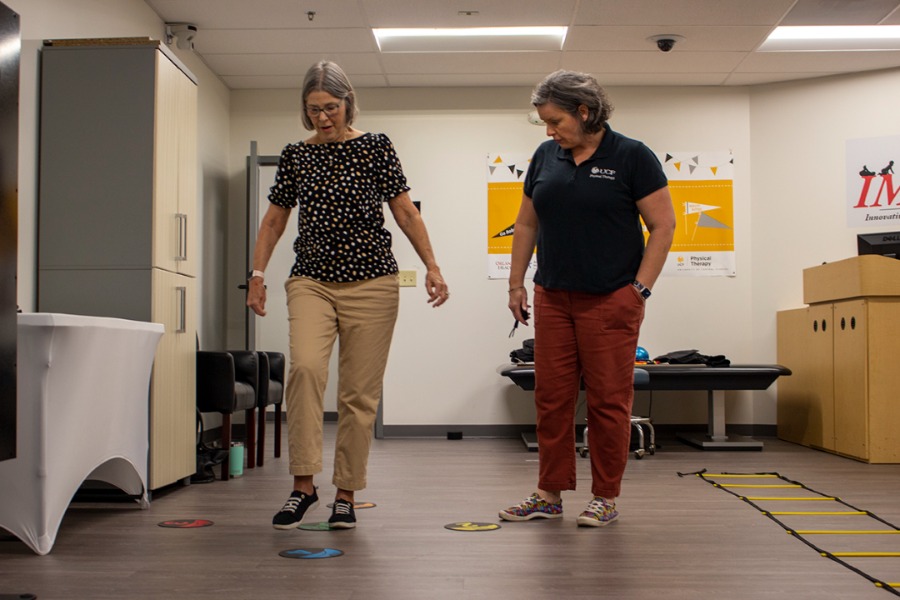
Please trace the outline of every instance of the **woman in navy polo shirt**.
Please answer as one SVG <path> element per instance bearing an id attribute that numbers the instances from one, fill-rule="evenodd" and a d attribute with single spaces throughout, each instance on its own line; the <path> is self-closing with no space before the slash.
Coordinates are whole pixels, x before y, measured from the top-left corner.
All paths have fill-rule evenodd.
<path id="1" fill-rule="evenodd" d="M 499 512 L 502 519 L 512 521 L 563 517 L 561 491 L 576 489 L 576 462 L 574 430 L 575 403 L 582 378 L 586 391 L 593 498 L 576 519 L 579 526 L 603 526 L 619 518 L 615 501 L 619 493 L 629 450 L 634 360 L 645 304 L 665 262 L 673 238 L 675 218 L 667 181 L 657 157 L 644 144 L 613 131 L 607 122 L 613 109 L 603 89 L 591 75 L 561 70 L 546 77 L 534 90 L 531 99 L 551 138 L 535 151 L 526 176 L 523 197 L 514 232 L 508 306 L 518 322 L 526 323 L 529 302 L 524 280 L 529 261 L 537 246 L 537 271 L 534 278 L 535 355 L 537 428 L 539 451 L 538 491 L 519 504 Z M 641 218 L 650 234 L 645 246 Z"/>

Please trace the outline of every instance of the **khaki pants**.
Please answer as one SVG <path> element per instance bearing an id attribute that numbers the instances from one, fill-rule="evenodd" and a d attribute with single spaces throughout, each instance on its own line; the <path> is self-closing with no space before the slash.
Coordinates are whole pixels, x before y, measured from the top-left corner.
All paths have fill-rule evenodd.
<path id="1" fill-rule="evenodd" d="M 329 363 L 335 340 L 339 339 L 338 394 L 338 423 L 332 484 L 341 489 L 356 491 L 366 488 L 367 464 L 377 410 L 382 392 L 383 378 L 399 304 L 399 288 L 397 274 L 374 279 L 348 283 L 327 283 L 301 277 L 292 277 L 285 283 L 290 327 L 290 369 L 286 392 L 286 405 L 289 440 L 290 473 L 296 476 L 317 474 L 322 471 L 324 394 L 328 377 Z"/>

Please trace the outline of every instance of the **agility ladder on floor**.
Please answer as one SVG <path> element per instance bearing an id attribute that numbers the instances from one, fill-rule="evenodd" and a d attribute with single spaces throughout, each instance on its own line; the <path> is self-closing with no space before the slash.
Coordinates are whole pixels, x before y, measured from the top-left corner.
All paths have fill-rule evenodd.
<path id="1" fill-rule="evenodd" d="M 806 536 L 828 535 L 855 536 L 900 535 L 900 528 L 866 510 L 859 509 L 836 497 L 824 494 L 795 481 L 790 480 L 777 473 L 723 473 L 711 474 L 704 470 L 693 473 L 677 473 L 680 477 L 694 475 L 751 505 L 779 525 L 787 532 L 823 556 L 840 564 L 870 581 L 876 586 L 900 596 L 900 581 L 886 582 L 870 575 L 860 568 L 850 564 L 844 559 L 895 558 L 900 559 L 900 551 L 865 551 L 860 552 L 828 551 L 811 542 Z M 790 527 L 777 517 L 783 516 L 810 517 L 822 516 L 863 517 L 874 520 L 890 529 L 797 529 Z M 818 508 L 827 503 L 839 505 L 839 509 L 831 510 L 783 511 L 764 509 L 757 503 L 776 503 L 781 502 L 812 502 Z M 776 479 L 781 483 L 737 483 L 752 479 L 767 480 Z M 774 493 L 774 495 L 744 495 L 752 492 L 744 490 L 760 490 L 760 494 Z M 783 493 L 791 495 L 781 495 L 774 490 L 791 490 Z M 896 546 L 900 550 L 900 536 Z M 734 483 L 722 483 L 722 481 L 734 481 Z"/>

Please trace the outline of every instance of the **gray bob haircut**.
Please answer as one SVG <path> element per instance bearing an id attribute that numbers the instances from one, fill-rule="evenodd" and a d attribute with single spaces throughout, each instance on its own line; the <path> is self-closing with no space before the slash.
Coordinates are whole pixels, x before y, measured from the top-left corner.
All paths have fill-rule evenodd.
<path id="1" fill-rule="evenodd" d="M 588 108 L 588 118 L 582 122 L 582 127 L 585 133 L 596 133 L 600 131 L 608 120 L 613 110 L 606 93 L 593 76 L 584 73 L 563 70 L 559 70 L 547 76 L 532 92 L 531 103 L 536 106 L 552 103 L 570 114 L 577 115 L 579 107 L 583 105 Z"/>
<path id="2" fill-rule="evenodd" d="M 341 68 L 335 63 L 322 60 L 311 66 L 305 75 L 302 90 L 302 121 L 307 130 L 311 131 L 315 129 L 312 121 L 306 112 L 307 106 L 306 102 L 309 94 L 316 91 L 323 91 L 343 101 L 345 109 L 346 122 L 348 126 L 352 124 L 358 114 L 358 109 L 354 90 L 347 76 Z"/>

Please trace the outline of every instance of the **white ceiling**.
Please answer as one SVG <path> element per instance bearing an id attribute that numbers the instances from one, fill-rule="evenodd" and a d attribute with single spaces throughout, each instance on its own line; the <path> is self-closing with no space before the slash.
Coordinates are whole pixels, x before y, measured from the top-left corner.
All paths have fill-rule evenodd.
<path id="1" fill-rule="evenodd" d="M 532 86 L 550 72 L 561 68 L 593 73 L 604 86 L 635 85 L 749 85 L 826 76 L 835 74 L 900 67 L 900 51 L 763 53 L 755 51 L 777 25 L 900 25 L 900 0 L 144 0 L 166 23 L 191 23 L 198 27 L 193 49 L 231 89 L 297 88 L 307 68 L 317 60 L 330 59 L 341 65 L 357 87 Z M 372 27 L 475 27 L 528 25 L 564 25 L 570 28 L 562 51 L 515 53 L 383 53 L 378 50 Z M 661 34 L 675 34 L 685 37 L 668 53 L 660 52 L 649 37 Z M 466 11 L 478 11 L 469 17 L 461 14 Z"/>

